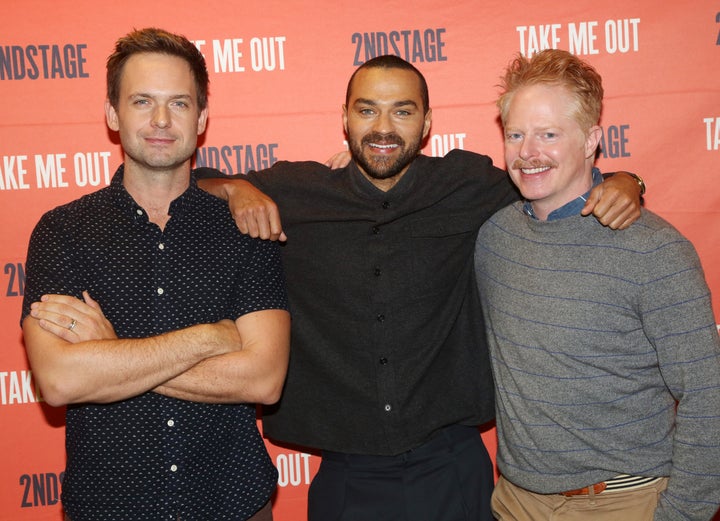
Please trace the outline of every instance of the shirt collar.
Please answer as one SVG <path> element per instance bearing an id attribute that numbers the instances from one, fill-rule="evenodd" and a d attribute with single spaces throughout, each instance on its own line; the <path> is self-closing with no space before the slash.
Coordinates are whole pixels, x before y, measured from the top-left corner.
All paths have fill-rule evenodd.
<path id="1" fill-rule="evenodd" d="M 548 216 L 547 221 L 555 220 L 579 214 L 586 202 L 590 192 L 590 190 L 584 194 L 553 211 Z M 592 188 L 603 182 L 603 177 L 599 169 L 593 166 L 592 171 Z M 523 208 L 524 213 L 534 219 L 537 219 L 530 201 L 525 201 Z"/>
<path id="2" fill-rule="evenodd" d="M 127 191 L 123 185 L 124 171 L 124 164 L 120 164 L 111 181 L 110 188 L 113 199 L 115 205 L 121 208 L 135 219 L 139 219 L 146 222 L 147 218 L 146 213 Z M 194 200 L 201 191 L 197 186 L 197 182 L 194 175 L 191 175 L 188 189 L 170 203 L 169 214 L 172 216 L 179 216 L 192 206 Z"/>

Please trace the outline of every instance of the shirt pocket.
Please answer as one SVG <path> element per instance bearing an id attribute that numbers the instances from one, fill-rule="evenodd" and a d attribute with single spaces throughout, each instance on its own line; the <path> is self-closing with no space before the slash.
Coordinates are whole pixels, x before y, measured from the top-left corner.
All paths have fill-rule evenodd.
<path id="1" fill-rule="evenodd" d="M 409 251 L 411 260 L 410 264 L 413 280 L 420 283 L 417 289 L 424 295 L 451 292 L 453 287 L 458 283 L 458 279 L 467 275 L 467 270 L 472 267 L 474 246 L 480 223 L 476 217 L 465 214 L 449 214 L 439 217 L 418 219 L 409 226 Z"/>

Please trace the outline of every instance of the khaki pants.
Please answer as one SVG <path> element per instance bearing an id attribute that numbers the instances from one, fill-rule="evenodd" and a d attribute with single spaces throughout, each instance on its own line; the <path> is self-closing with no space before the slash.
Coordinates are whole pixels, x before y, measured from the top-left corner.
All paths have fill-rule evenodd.
<path id="1" fill-rule="evenodd" d="M 501 476 L 492 495 L 492 510 L 498 521 L 616 521 L 621 520 L 652 521 L 660 494 L 667 486 L 667 477 L 655 483 L 630 491 L 613 491 L 591 496 L 587 495 L 567 497 L 559 494 L 537 494 L 514 485 Z"/>

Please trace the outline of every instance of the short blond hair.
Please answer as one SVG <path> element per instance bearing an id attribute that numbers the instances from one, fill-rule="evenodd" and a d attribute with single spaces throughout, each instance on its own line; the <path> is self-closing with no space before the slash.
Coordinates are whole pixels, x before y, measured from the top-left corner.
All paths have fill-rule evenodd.
<path id="1" fill-rule="evenodd" d="M 509 64 L 500 85 L 501 93 L 496 103 L 500 112 L 501 122 L 505 125 L 510 103 L 515 92 L 525 86 L 541 84 L 558 85 L 566 88 L 575 100 L 575 107 L 572 115 L 585 132 L 599 123 L 602 107 L 603 94 L 602 77 L 593 67 L 567 51 L 555 49 L 547 49 L 539 52 L 530 58 L 519 55 Z"/>

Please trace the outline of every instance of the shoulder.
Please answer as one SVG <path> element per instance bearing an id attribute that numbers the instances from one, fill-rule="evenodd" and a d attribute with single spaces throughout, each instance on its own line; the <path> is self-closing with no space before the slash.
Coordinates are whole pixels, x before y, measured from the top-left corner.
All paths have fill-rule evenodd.
<path id="1" fill-rule="evenodd" d="M 305 179 L 321 176 L 328 176 L 339 171 L 333 171 L 328 167 L 318 162 L 312 161 L 278 161 L 269 168 L 264 170 L 248 172 L 247 177 L 251 182 L 262 181 L 266 183 L 285 183 L 300 182 Z"/>
<path id="2" fill-rule="evenodd" d="M 637 224 L 646 228 L 646 237 L 648 251 L 656 251 L 665 258 L 664 262 L 675 262 L 679 264 L 683 264 L 695 266 L 700 266 L 700 262 L 699 257 L 695 248 L 691 241 L 680 232 L 677 228 L 660 216 L 650 211 L 643 210 L 643 215 Z"/>
<path id="3" fill-rule="evenodd" d="M 676 244 L 691 245 L 687 238 L 669 222 L 657 214 L 643 208 L 641 217 L 626 230 L 624 236 L 625 239 L 634 243 L 641 249 L 645 251 L 651 251 L 664 246 L 672 244 Z"/>
<path id="4" fill-rule="evenodd" d="M 607 265 L 621 265 L 624 276 L 638 283 L 662 280 L 680 273 L 701 272 L 702 268 L 699 258 L 693 244 L 670 223 L 658 215 L 643 209 L 640 218 L 628 228 L 624 230 L 613 230 L 585 217 L 587 237 L 578 237 L 578 241 L 592 242 L 595 253 L 595 262 Z"/>
<path id="5" fill-rule="evenodd" d="M 246 180 L 257 186 L 264 188 L 302 182 L 307 179 L 325 175 L 330 175 L 335 172 L 323 164 L 313 161 L 278 161 L 268 168 L 261 170 L 255 170 L 242 174 L 228 175 L 214 168 L 206 167 L 197 168 L 193 170 L 193 175 L 197 180 L 213 178 L 240 180 Z"/>
<path id="6" fill-rule="evenodd" d="M 487 229 L 492 227 L 512 225 L 517 222 L 524 221 L 527 217 L 523 211 L 523 201 L 516 201 L 513 203 L 505 206 L 499 209 L 483 224 L 483 228 Z"/>
<path id="7" fill-rule="evenodd" d="M 38 226 L 50 226 L 54 225 L 69 226 L 76 222 L 80 223 L 82 219 L 97 212 L 99 208 L 103 208 L 110 203 L 109 192 L 111 187 L 107 187 L 83 196 L 77 199 L 56 207 L 44 213 L 39 221 Z"/>
<path id="8" fill-rule="evenodd" d="M 419 156 L 416 160 L 424 178 L 433 179 L 444 184 L 463 186 L 470 189 L 473 197 L 477 199 L 478 204 L 494 206 L 496 210 L 518 199 L 517 191 L 505 171 L 494 166 L 492 159 L 488 156 L 464 150 L 453 150 L 443 157 L 435 157 Z"/>
<path id="9" fill-rule="evenodd" d="M 494 166 L 492 158 L 488 156 L 465 150 L 454 149 L 442 157 L 433 157 L 421 155 L 417 158 L 421 165 L 434 170 L 444 172 L 444 171 L 460 175 L 476 176 L 480 175 L 496 177 L 497 176 L 505 177 L 505 172 Z"/>
<path id="10" fill-rule="evenodd" d="M 529 218 L 523 211 L 523 205 L 522 201 L 517 201 L 498 210 L 484 222 L 480 229 L 478 237 L 478 243 L 483 243 L 498 237 L 505 237 L 509 234 L 516 236 L 520 234 L 516 229 L 522 227 Z"/>

